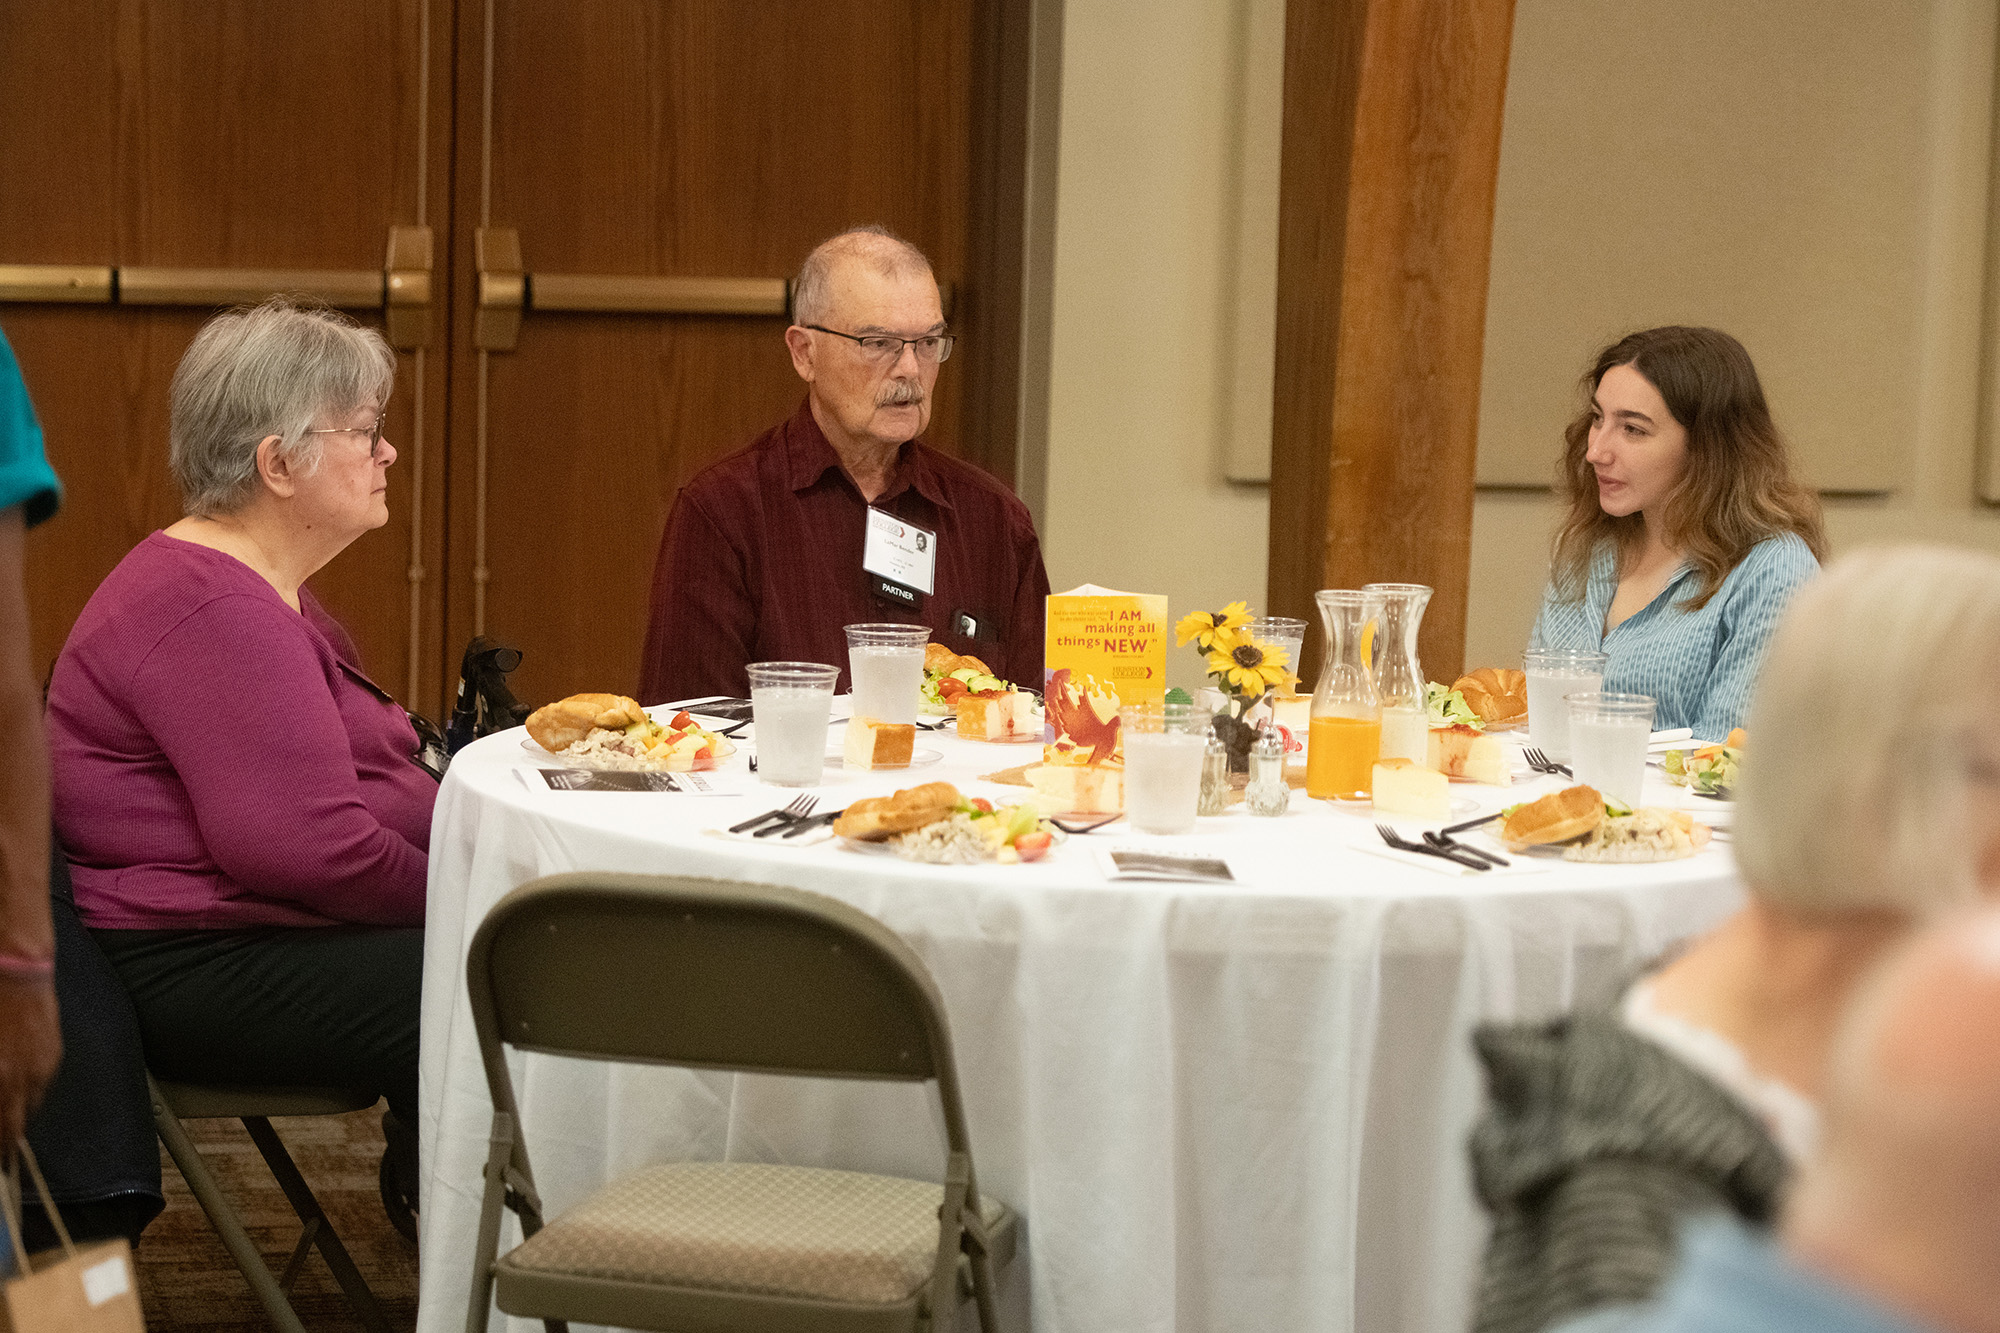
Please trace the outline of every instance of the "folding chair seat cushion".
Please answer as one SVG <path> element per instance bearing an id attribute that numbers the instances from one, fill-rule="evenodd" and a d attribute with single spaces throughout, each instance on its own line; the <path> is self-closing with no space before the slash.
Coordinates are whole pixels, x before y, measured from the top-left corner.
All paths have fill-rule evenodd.
<path id="1" fill-rule="evenodd" d="M 935 1183 L 856 1172 L 752 1163 L 677 1163 L 650 1166 L 615 1180 L 557 1218 L 498 1261 L 495 1269 L 502 1308 L 508 1308 L 510 1277 L 549 1274 L 725 1293 L 887 1306 L 909 1300 L 930 1277 L 936 1257 L 943 1188 Z M 998 1201 L 981 1199 L 981 1218 L 990 1232 L 1011 1232 L 1012 1218 Z"/>

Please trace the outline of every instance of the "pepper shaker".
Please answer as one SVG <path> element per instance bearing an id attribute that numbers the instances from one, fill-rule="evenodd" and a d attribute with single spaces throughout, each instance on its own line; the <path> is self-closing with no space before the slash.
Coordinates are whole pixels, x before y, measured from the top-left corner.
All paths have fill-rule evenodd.
<path id="1" fill-rule="evenodd" d="M 1282 816 L 1288 812 L 1291 791 L 1285 778 L 1286 765 L 1284 743 L 1279 733 L 1274 728 L 1266 727 L 1260 730 L 1249 752 L 1249 781 L 1245 793 L 1245 802 L 1253 816 Z"/>

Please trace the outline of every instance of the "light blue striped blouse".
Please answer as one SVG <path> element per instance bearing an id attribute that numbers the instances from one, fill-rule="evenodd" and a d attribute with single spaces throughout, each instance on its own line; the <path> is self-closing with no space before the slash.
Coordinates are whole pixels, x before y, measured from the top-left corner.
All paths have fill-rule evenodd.
<path id="1" fill-rule="evenodd" d="M 1693 595 L 1700 583 L 1692 567 L 1683 563 L 1653 601 L 1606 635 L 1602 629 L 1618 583 L 1615 548 L 1607 542 L 1594 552 L 1582 601 L 1560 602 L 1551 583 L 1531 636 L 1530 647 L 1599 649 L 1610 655 L 1603 687 L 1607 691 L 1645 694 L 1656 698 L 1655 729 L 1689 726 L 1698 740 L 1718 741 L 1744 722 L 1752 687 L 1768 641 L 1793 593 L 1818 572 L 1818 564 L 1802 537 L 1789 533 L 1761 540 L 1725 578 L 1717 594 L 1698 610 L 1684 610 L 1676 603 Z"/>

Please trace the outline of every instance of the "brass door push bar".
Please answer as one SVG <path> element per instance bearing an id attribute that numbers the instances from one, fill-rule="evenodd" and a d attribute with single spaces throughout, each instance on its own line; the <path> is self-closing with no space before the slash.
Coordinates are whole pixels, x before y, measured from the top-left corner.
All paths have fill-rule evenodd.
<path id="1" fill-rule="evenodd" d="M 526 311 L 610 313 L 783 316 L 788 312 L 789 282 L 782 278 L 685 277 L 528 273 L 523 270 L 518 232 L 510 228 L 479 228 L 476 237 L 478 288 L 477 346 L 488 351 L 511 350 L 517 343 L 521 315 Z"/>
<path id="2" fill-rule="evenodd" d="M 384 309 L 391 344 L 406 351 L 428 345 L 430 338 L 432 236 L 429 227 L 393 227 L 390 232 L 386 263 L 380 270 L 273 269 L 226 268 L 207 269 L 130 266 L 0 265 L 0 302 L 74 303 L 206 307 L 253 303 L 279 293 L 304 297 L 343 309 Z"/>

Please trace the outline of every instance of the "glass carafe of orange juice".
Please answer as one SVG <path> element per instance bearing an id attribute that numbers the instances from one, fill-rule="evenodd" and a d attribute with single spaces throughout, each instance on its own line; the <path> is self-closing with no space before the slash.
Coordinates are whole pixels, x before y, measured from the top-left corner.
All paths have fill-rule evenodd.
<path id="1" fill-rule="evenodd" d="M 1425 678 L 1418 656 L 1418 639 L 1423 613 L 1434 590 L 1427 585 L 1404 583 L 1376 583 L 1364 585 L 1363 591 L 1383 596 L 1383 614 L 1367 663 L 1373 675 L 1382 712 L 1381 758 L 1406 758 L 1419 765 L 1427 764 L 1429 752 Z"/>
<path id="2" fill-rule="evenodd" d="M 1379 592 L 1325 589 L 1315 594 L 1325 630 L 1325 653 L 1321 674 L 1313 697 L 1308 751 L 1307 790 L 1310 797 L 1326 799 L 1365 799 L 1372 795 L 1372 771 L 1381 750 L 1381 707 L 1368 657 L 1382 617 L 1383 599 Z"/>

